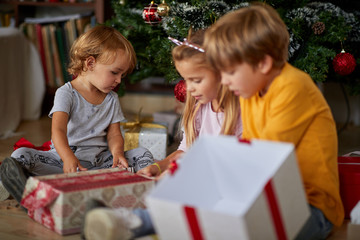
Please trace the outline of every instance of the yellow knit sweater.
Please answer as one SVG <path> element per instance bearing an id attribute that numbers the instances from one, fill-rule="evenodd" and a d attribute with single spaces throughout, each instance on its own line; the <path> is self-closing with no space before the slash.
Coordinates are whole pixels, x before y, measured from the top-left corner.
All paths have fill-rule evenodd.
<path id="1" fill-rule="evenodd" d="M 327 103 L 322 94 L 312 80 L 309 75 L 287 63 L 282 70 L 280 75 L 275 78 L 271 84 L 266 94 L 262 98 L 258 94 L 248 99 L 240 98 L 243 126 L 243 138 L 248 139 L 256 138 L 257 139 L 272 140 L 286 142 L 290 142 L 295 145 L 297 158 L 300 170 L 303 180 L 308 202 L 321 210 L 330 222 L 337 226 L 342 224 L 344 216 L 344 211 L 339 191 L 339 182 L 337 162 L 338 149 L 336 127 L 331 111 Z"/>

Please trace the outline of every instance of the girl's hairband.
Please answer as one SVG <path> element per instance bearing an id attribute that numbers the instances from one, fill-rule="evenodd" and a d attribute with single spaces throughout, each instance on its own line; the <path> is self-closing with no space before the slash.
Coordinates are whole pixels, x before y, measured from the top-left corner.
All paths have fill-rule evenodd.
<path id="1" fill-rule="evenodd" d="M 195 49 L 199 51 L 204 53 L 205 51 L 204 49 L 200 47 L 195 45 L 188 42 L 186 38 L 185 37 L 183 42 L 182 42 L 176 39 L 169 36 L 168 39 L 172 41 L 174 43 L 179 46 L 180 45 L 185 45 Z"/>

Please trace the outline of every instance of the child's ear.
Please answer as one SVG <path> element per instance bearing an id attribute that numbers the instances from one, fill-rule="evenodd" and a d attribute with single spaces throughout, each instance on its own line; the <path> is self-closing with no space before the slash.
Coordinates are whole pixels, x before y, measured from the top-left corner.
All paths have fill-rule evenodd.
<path id="1" fill-rule="evenodd" d="M 258 67 L 258 68 L 262 74 L 267 74 L 272 70 L 273 64 L 273 58 L 268 55 L 265 55 L 263 59 L 259 62 Z"/>
<path id="2" fill-rule="evenodd" d="M 86 69 L 93 70 L 94 67 L 96 62 L 95 58 L 92 56 L 88 57 L 85 61 L 85 65 Z"/>

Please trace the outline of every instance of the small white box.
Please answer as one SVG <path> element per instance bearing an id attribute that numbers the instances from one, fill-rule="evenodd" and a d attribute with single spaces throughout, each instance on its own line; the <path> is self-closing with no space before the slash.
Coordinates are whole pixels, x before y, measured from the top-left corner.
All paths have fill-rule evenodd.
<path id="1" fill-rule="evenodd" d="M 168 137 L 167 130 L 167 126 L 161 123 L 157 123 L 153 122 L 151 123 L 143 122 L 145 123 L 140 123 L 136 126 L 131 128 L 126 128 L 123 126 L 121 126 L 121 131 L 124 138 L 124 150 L 126 151 L 135 148 L 139 147 L 143 147 L 149 150 L 153 154 L 154 159 L 159 160 L 166 158 L 167 150 Z"/>
<path id="2" fill-rule="evenodd" d="M 239 143 L 236 137 L 224 136 L 206 136 L 198 139 L 191 148 L 182 158 L 178 168 L 173 175 L 165 176 L 146 197 L 146 203 L 152 217 L 156 231 L 160 239 L 284 239 L 294 239 L 310 215 L 310 211 L 306 199 L 293 145 L 288 143 L 254 140 L 249 143 Z"/>

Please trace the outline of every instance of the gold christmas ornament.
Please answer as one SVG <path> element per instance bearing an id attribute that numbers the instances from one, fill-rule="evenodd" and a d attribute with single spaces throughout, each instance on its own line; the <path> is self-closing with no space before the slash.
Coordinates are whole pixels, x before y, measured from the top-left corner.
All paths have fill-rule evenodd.
<path id="1" fill-rule="evenodd" d="M 157 10 L 158 15 L 163 16 L 168 16 L 170 10 L 170 6 L 164 1 L 166 0 L 163 0 L 161 4 L 158 5 Z"/>

